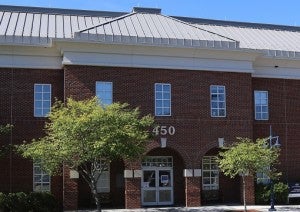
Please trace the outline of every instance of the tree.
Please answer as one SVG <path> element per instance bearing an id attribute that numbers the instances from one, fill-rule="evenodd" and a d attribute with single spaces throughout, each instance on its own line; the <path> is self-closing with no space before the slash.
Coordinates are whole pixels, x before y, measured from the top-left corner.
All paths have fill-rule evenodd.
<path id="1" fill-rule="evenodd" d="M 25 158 L 30 158 L 34 160 L 42 161 L 42 168 L 51 175 L 57 174 L 61 168 L 62 164 L 67 165 L 71 168 L 77 170 L 88 184 L 95 199 L 98 211 L 101 211 L 100 197 L 97 194 L 97 182 L 104 168 L 114 159 L 120 159 L 128 160 L 140 157 L 145 150 L 146 144 L 150 137 L 149 128 L 153 123 L 153 118 L 149 115 L 140 118 L 140 113 L 138 108 L 130 109 L 128 104 L 124 104 L 116 103 L 102 107 L 98 99 L 96 97 L 89 100 L 79 101 L 68 99 L 65 105 L 60 102 L 56 102 L 49 116 L 49 120 L 45 125 L 45 129 L 46 135 L 38 140 L 34 140 L 30 143 L 21 145 L 17 148 Z"/>
<path id="2" fill-rule="evenodd" d="M 9 124 L 5 124 L 7 125 L 0 125 L 0 135 L 8 134 L 11 130 L 13 126 Z M 12 146 L 10 145 L 12 144 L 8 144 L 6 145 L 2 145 L 0 148 L 0 158 L 4 156 L 8 153 Z"/>
<path id="3" fill-rule="evenodd" d="M 246 203 L 245 186 L 245 176 L 254 176 L 258 172 L 262 172 L 266 173 L 269 177 L 275 176 L 275 170 L 270 168 L 278 160 L 279 152 L 276 148 L 270 148 L 266 145 L 267 139 L 258 139 L 254 142 L 247 138 L 238 138 L 238 142 L 236 142 L 229 147 L 225 147 L 223 151 L 219 153 L 218 159 L 219 167 L 224 174 L 233 178 L 238 175 L 242 176 L 243 188 L 244 211 L 247 211 Z"/>

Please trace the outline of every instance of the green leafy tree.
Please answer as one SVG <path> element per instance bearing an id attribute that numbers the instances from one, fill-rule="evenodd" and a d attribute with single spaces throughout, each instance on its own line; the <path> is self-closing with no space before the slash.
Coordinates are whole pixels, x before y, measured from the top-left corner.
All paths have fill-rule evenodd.
<path id="1" fill-rule="evenodd" d="M 97 193 L 97 182 L 104 168 L 107 167 L 112 160 L 121 158 L 125 160 L 130 160 L 140 157 L 145 151 L 146 144 L 150 137 L 149 129 L 153 123 L 153 119 L 150 115 L 142 117 L 140 115 L 139 109 L 130 109 L 128 104 L 115 103 L 101 108 L 99 100 L 96 97 L 90 100 L 80 101 L 68 99 L 66 104 L 59 102 L 55 103 L 49 116 L 49 120 L 45 125 L 46 136 L 32 141 L 31 143 L 20 145 L 18 149 L 24 157 L 42 161 L 42 168 L 51 175 L 59 173 L 62 164 L 67 165 L 71 168 L 78 171 L 88 184 L 95 199 L 98 211 L 101 211 L 100 198 Z"/>
<path id="2" fill-rule="evenodd" d="M 7 125 L 0 125 L 0 135 L 8 134 L 11 130 L 13 126 L 9 124 L 5 124 Z M 0 158 L 6 155 L 6 153 L 7 155 L 10 149 L 11 149 L 11 145 L 9 144 L 5 144 L 7 145 L 2 145 L 0 148 Z"/>
<path id="3" fill-rule="evenodd" d="M 245 186 L 245 176 L 255 176 L 257 172 L 265 172 L 268 176 L 273 177 L 275 176 L 275 170 L 270 168 L 275 163 L 278 161 L 279 151 L 275 148 L 269 148 L 267 145 L 267 139 L 258 139 L 254 142 L 247 138 L 238 138 L 238 141 L 228 147 L 225 147 L 223 151 L 219 153 L 218 161 L 220 170 L 227 176 L 233 178 L 239 174 L 242 178 L 243 186 L 243 190 L 244 210 L 247 211 L 246 203 Z"/>

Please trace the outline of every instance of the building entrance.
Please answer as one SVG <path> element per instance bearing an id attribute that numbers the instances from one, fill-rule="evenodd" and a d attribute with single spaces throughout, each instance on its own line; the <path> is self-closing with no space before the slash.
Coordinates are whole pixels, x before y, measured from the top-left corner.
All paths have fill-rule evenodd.
<path id="1" fill-rule="evenodd" d="M 142 162 L 142 169 L 143 171 L 141 187 L 142 187 L 142 202 L 143 206 L 158 205 L 171 205 L 174 203 L 173 198 L 173 158 L 169 156 L 150 156 L 145 158 Z"/>

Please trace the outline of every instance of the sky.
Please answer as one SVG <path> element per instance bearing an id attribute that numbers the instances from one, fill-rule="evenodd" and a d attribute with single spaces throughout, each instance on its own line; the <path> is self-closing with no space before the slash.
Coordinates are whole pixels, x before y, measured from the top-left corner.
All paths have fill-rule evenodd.
<path id="1" fill-rule="evenodd" d="M 0 4 L 5 5 L 30 6 L 59 8 L 78 9 L 107 11 L 130 12 L 134 6 L 144 7 L 161 8 L 164 15 L 181 16 L 203 18 L 222 20 L 260 23 L 264 23 L 295 26 L 300 26 L 300 0 L 0 0 Z"/>

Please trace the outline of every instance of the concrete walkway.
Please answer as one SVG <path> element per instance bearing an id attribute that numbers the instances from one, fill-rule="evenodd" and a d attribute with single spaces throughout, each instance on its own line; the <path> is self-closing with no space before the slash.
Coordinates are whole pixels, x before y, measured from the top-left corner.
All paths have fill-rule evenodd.
<path id="1" fill-rule="evenodd" d="M 216 206 L 210 206 L 192 207 L 186 208 L 188 207 L 175 207 L 157 208 L 153 208 L 131 209 L 103 209 L 102 212 L 178 212 L 182 211 L 185 212 L 216 212 L 226 212 L 243 211 L 244 207 L 241 205 L 218 205 Z M 275 208 L 276 208 L 278 212 L 285 211 L 300 212 L 300 205 L 276 205 Z M 265 205 L 263 206 L 254 205 L 256 206 L 247 206 L 247 210 L 252 211 L 267 212 L 270 207 Z M 95 210 L 82 210 L 79 212 L 95 212 Z"/>

